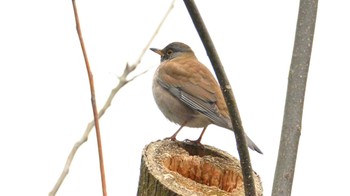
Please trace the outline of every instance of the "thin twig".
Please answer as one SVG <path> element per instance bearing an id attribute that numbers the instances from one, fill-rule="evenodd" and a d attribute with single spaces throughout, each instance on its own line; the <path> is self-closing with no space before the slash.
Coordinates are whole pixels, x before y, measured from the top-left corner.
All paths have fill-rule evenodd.
<path id="1" fill-rule="evenodd" d="M 92 107 L 93 111 L 94 120 L 98 150 L 99 157 L 100 171 L 102 190 L 103 196 L 107 196 L 107 191 L 105 174 L 104 165 L 103 154 L 101 137 L 100 130 L 98 113 L 96 104 L 96 100 L 95 93 L 93 76 L 91 70 L 88 59 L 88 56 L 86 51 L 82 34 L 80 24 L 77 7 L 76 6 L 75 0 L 72 0 L 73 7 L 76 24 L 76 28 L 80 42 L 85 62 L 89 80 L 91 96 Z"/>
<path id="2" fill-rule="evenodd" d="M 141 62 L 143 56 L 147 50 L 158 33 L 165 20 L 173 8 L 176 0 L 173 0 L 170 5 L 166 13 L 153 34 L 149 41 L 144 48 L 136 62 L 130 66 L 129 64 L 126 64 L 123 74 L 119 78 L 119 82 L 116 87 L 111 90 L 111 92 L 104 105 L 101 109 L 98 114 L 98 118 L 102 117 L 110 106 L 115 96 L 121 88 L 134 79 L 143 74 L 149 70 L 146 70 L 130 79 L 126 78 L 134 71 Z M 89 122 L 80 140 L 75 143 L 68 156 L 64 167 L 62 171 L 60 176 L 55 185 L 49 194 L 49 196 L 54 196 L 57 192 L 64 180 L 67 175 L 68 175 L 70 167 L 76 153 L 82 144 L 86 142 L 91 131 L 95 124 L 93 119 L 91 122 Z"/>
<path id="3" fill-rule="evenodd" d="M 245 190 L 245 195 L 250 196 L 256 196 L 255 188 L 255 184 L 252 171 L 252 168 L 244 132 L 238 109 L 232 90 L 230 84 L 215 48 L 208 31 L 207 30 L 203 20 L 195 3 L 193 0 L 184 0 L 189 13 L 200 37 L 213 67 L 221 87 L 231 118 L 234 131 L 241 164 Z"/>
<path id="4" fill-rule="evenodd" d="M 139 57 L 132 67 L 137 65 L 140 64 L 141 60 L 143 57 L 146 51 L 148 51 L 149 48 L 152 42 L 158 33 L 161 27 L 170 13 L 174 6 L 176 0 L 173 0 L 170 5 L 168 9 L 163 18 L 159 24 L 151 38 L 142 51 Z"/>
<path id="5" fill-rule="evenodd" d="M 290 69 L 284 114 L 281 138 L 277 163 L 275 173 L 272 194 L 274 196 L 284 196 L 291 195 L 293 180 L 298 149 L 299 140 L 301 132 L 301 126 L 304 100 L 308 73 L 311 55 L 314 32 L 317 13 L 318 0 L 300 0 L 299 11 L 294 46 Z"/>

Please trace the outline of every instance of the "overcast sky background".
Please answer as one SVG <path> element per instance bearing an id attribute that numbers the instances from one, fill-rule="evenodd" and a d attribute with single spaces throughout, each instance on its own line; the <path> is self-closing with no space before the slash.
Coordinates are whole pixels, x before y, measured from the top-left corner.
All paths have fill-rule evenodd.
<path id="1" fill-rule="evenodd" d="M 92 115 L 89 86 L 84 61 L 76 31 L 71 1 L 18 0 L 20 1 L 0 1 L 0 87 L 1 91 L 0 112 L 1 125 L 0 138 L 0 195 L 47 195 L 56 182 L 64 166 L 68 154 L 76 141 L 80 139 Z M 238 105 L 245 130 L 250 137 L 263 150 L 264 156 L 251 151 L 252 166 L 262 179 L 264 194 L 270 196 L 279 144 L 289 68 L 293 46 L 299 1 L 201 1 L 197 0 L 197 5 L 211 35 L 231 83 Z M 350 55 L 349 1 L 338 0 L 334 1 L 320 1 L 306 95 L 302 132 L 292 195 L 341 195 L 347 192 L 350 161 L 348 157 L 350 96 L 349 89 L 350 79 L 349 75 Z M 147 51 L 135 74 L 150 70 L 126 86 L 117 94 L 110 108 L 100 121 L 102 134 L 108 195 L 135 195 L 137 191 L 141 153 L 146 144 L 171 135 L 179 127 L 164 118 L 154 102 L 151 90 L 152 76 L 160 60 L 154 52 Z M 77 4 L 87 51 L 94 76 L 98 107 L 102 107 L 110 92 L 116 85 L 126 63 L 134 63 L 156 28 L 168 8 L 170 1 L 143 0 L 116 1 L 108 0 L 102 1 L 78 0 Z M 57 195 L 101 195 L 101 188 L 95 135 L 93 131 L 88 141 L 77 152 L 69 173 Z M 183 2 L 179 0 L 154 41 L 151 47 L 162 48 L 172 41 L 181 41 L 191 46 L 199 59 L 211 69 L 211 66 Z M 201 142 L 224 150 L 238 158 L 233 132 L 211 125 Z M 201 129 L 184 128 L 177 139 L 197 139 Z"/>

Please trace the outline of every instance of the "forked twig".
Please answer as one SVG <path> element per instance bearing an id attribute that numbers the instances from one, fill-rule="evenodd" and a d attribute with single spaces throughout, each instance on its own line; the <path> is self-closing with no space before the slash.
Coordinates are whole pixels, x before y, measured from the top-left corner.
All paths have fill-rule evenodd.
<path id="1" fill-rule="evenodd" d="M 163 18 L 156 29 L 154 33 L 145 47 L 142 51 L 139 57 L 135 63 L 131 65 L 127 63 L 124 69 L 123 73 L 119 78 L 119 82 L 116 87 L 112 89 L 110 94 L 104 105 L 101 109 L 98 114 L 98 118 L 101 118 L 109 107 L 113 99 L 119 90 L 129 82 L 141 75 L 147 72 L 147 70 L 135 76 L 130 79 L 127 79 L 128 75 L 134 71 L 140 63 L 145 53 L 150 46 L 155 37 L 158 33 L 161 27 L 170 13 L 174 6 L 175 0 L 173 0 Z M 92 120 L 87 126 L 81 139 L 75 143 L 69 154 L 62 172 L 60 176 L 55 185 L 49 194 L 49 196 L 54 196 L 57 192 L 69 172 L 70 166 L 73 160 L 76 153 L 81 145 L 86 142 L 91 131 L 95 124 Z"/>

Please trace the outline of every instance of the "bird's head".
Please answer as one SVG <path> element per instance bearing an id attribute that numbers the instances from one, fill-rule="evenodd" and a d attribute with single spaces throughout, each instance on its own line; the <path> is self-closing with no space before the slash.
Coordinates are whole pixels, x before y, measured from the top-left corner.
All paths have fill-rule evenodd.
<path id="1" fill-rule="evenodd" d="M 171 43 L 164 48 L 163 49 L 151 48 L 149 49 L 161 56 L 161 62 L 175 58 L 181 55 L 190 54 L 194 55 L 194 54 L 191 48 L 187 45 L 183 43 L 179 42 L 175 42 Z"/>

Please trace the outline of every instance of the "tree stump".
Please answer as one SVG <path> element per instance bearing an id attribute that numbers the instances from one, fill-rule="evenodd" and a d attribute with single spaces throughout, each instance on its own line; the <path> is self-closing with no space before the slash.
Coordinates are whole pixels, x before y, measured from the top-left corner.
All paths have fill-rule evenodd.
<path id="1" fill-rule="evenodd" d="M 192 196 L 216 195 L 225 196 L 244 196 L 244 190 L 243 179 L 239 160 L 233 157 L 229 154 L 223 151 L 207 145 L 199 146 L 191 143 L 166 140 L 160 140 L 149 144 L 143 149 L 141 164 L 138 192 L 137 196 L 177 196 L 175 195 Z M 254 171 L 254 176 L 257 195 L 262 195 L 262 185 L 259 177 Z"/>

